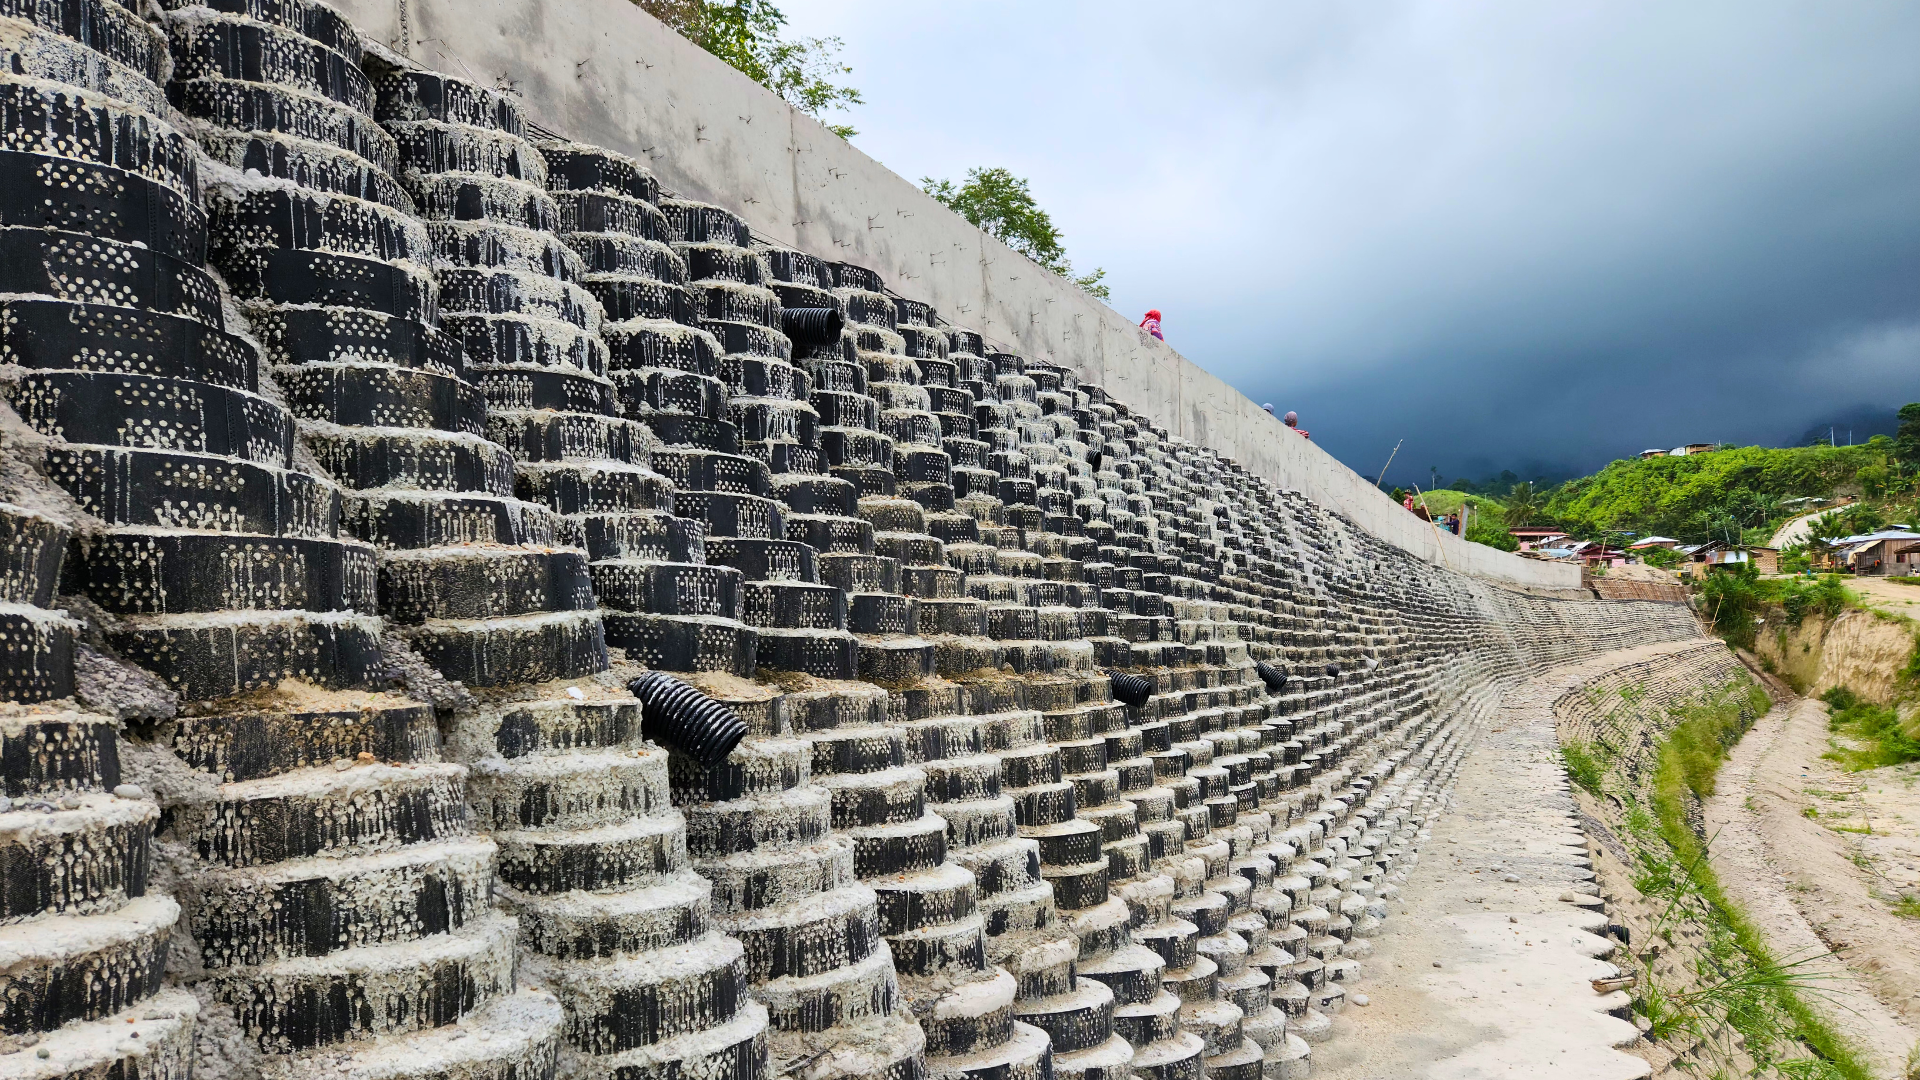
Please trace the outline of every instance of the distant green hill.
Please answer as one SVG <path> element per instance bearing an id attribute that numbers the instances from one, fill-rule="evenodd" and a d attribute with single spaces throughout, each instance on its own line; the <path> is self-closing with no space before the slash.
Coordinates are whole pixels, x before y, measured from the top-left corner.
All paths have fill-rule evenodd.
<path id="1" fill-rule="evenodd" d="M 1798 511 L 1787 500 L 1806 497 L 1830 497 L 1840 490 L 1858 491 L 1885 477 L 1894 440 L 1879 435 L 1867 444 L 1848 447 L 1730 448 L 1695 455 L 1614 461 L 1593 475 L 1570 480 L 1553 489 L 1546 503 L 1546 516 L 1575 534 L 1597 536 L 1612 531 L 1668 536 L 1695 543 L 1733 531 L 1765 529 Z"/>

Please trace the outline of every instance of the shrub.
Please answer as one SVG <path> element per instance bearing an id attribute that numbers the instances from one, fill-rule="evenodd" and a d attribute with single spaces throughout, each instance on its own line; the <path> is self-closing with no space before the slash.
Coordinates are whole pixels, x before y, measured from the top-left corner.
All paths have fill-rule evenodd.
<path id="1" fill-rule="evenodd" d="M 1664 569 L 1670 569 L 1680 563 L 1683 557 L 1677 550 L 1655 547 L 1643 550 L 1639 556 L 1643 562 L 1649 565 Z"/>
<path id="2" fill-rule="evenodd" d="M 1808 614 L 1818 613 L 1828 618 L 1837 617 L 1848 605 L 1852 597 L 1838 575 L 1828 574 L 1816 579 L 1780 579 L 1765 583 L 1772 597 L 1783 609 L 1790 624 L 1798 627 Z"/>
<path id="3" fill-rule="evenodd" d="M 1821 700 L 1829 706 L 1829 730 L 1852 739 L 1858 746 L 1837 746 L 1824 755 L 1851 770 L 1858 771 L 1920 760 L 1920 740 L 1902 724 L 1895 709 L 1865 701 L 1847 687 L 1837 686 L 1821 695 Z"/>
<path id="4" fill-rule="evenodd" d="M 1757 572 L 1749 563 L 1733 568 L 1708 573 L 1701 592 L 1702 604 L 1714 632 L 1732 644 L 1751 649 L 1755 639 L 1758 618 L 1767 598 L 1759 583 Z"/>
<path id="5" fill-rule="evenodd" d="M 1518 539 L 1512 535 L 1502 523 L 1502 519 L 1493 514 L 1475 515 L 1471 520 L 1465 538 L 1469 541 L 1509 552 L 1517 550 L 1519 545 Z"/>

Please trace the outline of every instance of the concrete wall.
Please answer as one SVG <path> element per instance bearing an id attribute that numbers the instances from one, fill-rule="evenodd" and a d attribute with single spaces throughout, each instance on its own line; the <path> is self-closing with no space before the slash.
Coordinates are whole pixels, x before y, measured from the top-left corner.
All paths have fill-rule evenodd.
<path id="1" fill-rule="evenodd" d="M 599 144 L 649 162 L 662 183 L 680 195 L 715 202 L 738 212 L 764 237 L 828 258 L 872 267 L 901 295 L 932 303 L 948 321 L 974 329 L 1005 349 L 1068 366 L 1177 435 L 1215 449 L 1283 488 L 1296 489 L 1387 541 L 1430 561 L 1492 580 L 1541 588 L 1577 589 L 1579 569 L 1522 559 L 1436 532 L 1319 448 L 1291 434 L 1238 391 L 1138 330 L 1134 323 L 975 228 L 875 161 L 624 0 L 332 0 L 369 38 L 423 65 L 517 90 L 534 122 L 576 140 Z"/>

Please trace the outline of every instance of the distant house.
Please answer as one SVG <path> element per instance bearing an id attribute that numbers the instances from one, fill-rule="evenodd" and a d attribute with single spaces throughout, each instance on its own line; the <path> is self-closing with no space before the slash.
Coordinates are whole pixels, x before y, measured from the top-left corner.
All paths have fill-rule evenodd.
<path id="1" fill-rule="evenodd" d="M 1611 566 L 1622 566 L 1626 564 L 1625 552 L 1594 541 L 1566 541 L 1564 537 L 1556 539 L 1565 542 L 1539 549 L 1539 554 L 1545 558 L 1577 563 L 1587 568 L 1595 568 Z"/>
<path id="2" fill-rule="evenodd" d="M 1536 526 L 1510 527 L 1509 532 L 1519 543 L 1519 551 L 1534 551 L 1545 547 L 1552 546 L 1553 542 L 1565 539 L 1565 531 L 1552 527 Z"/>
<path id="3" fill-rule="evenodd" d="M 1637 455 L 1641 459 L 1647 459 L 1668 456 L 1668 451 L 1664 449 L 1653 448 L 1644 450 Z"/>
<path id="4" fill-rule="evenodd" d="M 1676 539 L 1659 536 L 1651 536 L 1629 545 L 1628 551 L 1636 551 L 1654 548 L 1662 548 L 1666 550 L 1675 550 L 1679 543 Z"/>
<path id="5" fill-rule="evenodd" d="M 1627 561 L 1625 553 L 1618 549 L 1600 545 L 1595 545 L 1582 551 L 1579 556 L 1586 568 L 1607 567 L 1617 567 L 1626 565 Z"/>
<path id="6" fill-rule="evenodd" d="M 1750 564 L 1760 573 L 1773 574 L 1778 572 L 1778 552 L 1775 548 L 1729 544 L 1723 541 L 1714 541 L 1689 548 L 1677 548 L 1685 554 L 1682 571 L 1701 578 L 1712 571 L 1737 567 Z"/>
<path id="7" fill-rule="evenodd" d="M 1920 542 L 1910 542 L 1893 549 L 1894 562 L 1889 567 L 1889 576 L 1897 576 L 1908 577 L 1920 575 Z"/>
<path id="8" fill-rule="evenodd" d="M 1850 567 L 1857 576 L 1905 576 L 1917 567 L 1910 552 L 1920 540 L 1920 534 L 1906 529 L 1890 529 L 1845 539 L 1836 543 L 1833 551 L 1835 563 Z"/>

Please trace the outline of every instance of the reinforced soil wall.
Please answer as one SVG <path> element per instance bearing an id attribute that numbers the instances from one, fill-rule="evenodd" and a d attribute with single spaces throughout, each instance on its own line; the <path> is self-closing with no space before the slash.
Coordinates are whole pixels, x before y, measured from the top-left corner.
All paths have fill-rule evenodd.
<path id="1" fill-rule="evenodd" d="M 1428 561 L 1487 579 L 1540 589 L 1579 589 L 1578 569 L 1527 560 L 1455 538 L 1410 515 L 1359 475 L 1304 439 L 1282 438 L 1278 423 L 1254 402 L 1115 312 L 954 215 L 904 179 L 625 0 L 342 0 L 336 5 L 372 40 L 424 65 L 518 92 L 529 117 L 544 127 L 648 161 L 663 185 L 682 195 L 727 206 L 769 241 L 872 268 L 901 293 L 931 305 L 1008 351 L 1070 367 L 1176 434 L 1239 462 L 1254 474 L 1347 516 L 1373 535 Z"/>

